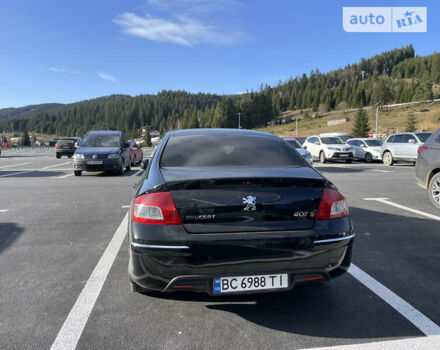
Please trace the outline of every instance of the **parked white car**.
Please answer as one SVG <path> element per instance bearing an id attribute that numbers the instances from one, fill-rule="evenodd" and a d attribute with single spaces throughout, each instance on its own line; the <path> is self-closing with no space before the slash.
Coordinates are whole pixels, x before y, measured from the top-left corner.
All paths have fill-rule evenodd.
<path id="1" fill-rule="evenodd" d="M 302 146 L 297 140 L 292 137 L 284 137 L 283 140 L 290 144 L 293 148 L 294 147 L 297 152 L 308 162 L 310 166 L 313 166 L 313 162 L 311 153 L 302 147 Z"/>
<path id="2" fill-rule="evenodd" d="M 361 160 L 365 160 L 367 162 L 371 162 L 375 160 L 381 160 L 382 158 L 381 152 L 382 140 L 373 138 L 354 138 L 347 141 L 346 144 L 351 147 L 352 147 L 353 151 L 354 157 Z"/>
<path id="3" fill-rule="evenodd" d="M 392 166 L 396 161 L 406 161 L 416 163 L 417 158 L 418 154 L 418 149 L 428 138 L 432 133 L 426 132 L 408 132 L 404 133 L 396 134 L 389 135 L 385 142 L 383 143 L 381 151 L 382 153 L 382 158 L 384 165 L 388 166 Z"/>
<path id="4" fill-rule="evenodd" d="M 328 161 L 343 160 L 347 163 L 351 163 L 353 159 L 353 151 L 351 147 L 347 145 L 338 137 L 323 137 L 314 135 L 307 138 L 303 145 L 303 147 L 309 151 L 314 159 L 319 159 L 321 163 L 325 163 Z"/>

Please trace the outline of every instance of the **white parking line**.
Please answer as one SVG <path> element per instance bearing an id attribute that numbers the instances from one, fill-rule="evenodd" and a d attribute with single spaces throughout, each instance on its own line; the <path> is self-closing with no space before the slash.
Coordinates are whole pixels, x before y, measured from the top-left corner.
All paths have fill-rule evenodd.
<path id="1" fill-rule="evenodd" d="M 376 172 L 388 173 L 392 173 L 395 171 L 387 170 L 380 170 L 374 169 L 369 171 Z"/>
<path id="2" fill-rule="evenodd" d="M 440 327 L 435 323 L 389 289 L 376 280 L 353 264 L 351 266 L 348 272 L 365 286 L 375 293 L 378 296 L 402 315 L 422 332 L 426 335 L 440 335 Z"/>
<path id="3" fill-rule="evenodd" d="M 16 164 L 4 166 L 0 167 L 0 169 L 11 167 L 14 167 L 22 165 L 28 164 L 31 162 L 26 162 L 24 163 Z"/>
<path id="4" fill-rule="evenodd" d="M 8 174 L 2 175 L 0 175 L 0 177 L 5 177 L 17 175 L 31 172 L 44 170 L 52 168 L 63 165 L 70 164 L 71 164 L 71 162 L 67 162 L 65 163 L 59 164 L 46 167 L 38 169 L 35 169 L 24 171 Z"/>
<path id="5" fill-rule="evenodd" d="M 140 174 L 145 170 L 143 169 L 140 170 L 130 176 L 133 176 L 131 177 L 136 176 Z"/>
<path id="6" fill-rule="evenodd" d="M 0 209 L 0 213 L 8 212 L 10 210 L 8 209 Z"/>
<path id="7" fill-rule="evenodd" d="M 54 342 L 51 347 L 52 350 L 59 349 L 75 349 L 88 319 L 98 297 L 109 272 L 123 242 L 126 235 L 128 219 L 128 213 L 125 216 L 95 268 L 89 278 L 61 328 Z"/>
<path id="8" fill-rule="evenodd" d="M 438 216 L 428 213 L 415 209 L 404 206 L 393 202 L 388 200 L 388 198 L 363 198 L 364 200 L 371 201 L 376 201 L 405 210 L 411 212 L 415 213 L 419 215 L 427 217 L 431 219 L 440 221 L 440 216 Z"/>
<path id="9" fill-rule="evenodd" d="M 128 208 L 131 206 L 127 205 L 123 205 L 123 206 L 120 207 L 122 208 Z"/>
<path id="10" fill-rule="evenodd" d="M 373 342 L 360 344 L 355 344 L 336 346 L 325 347 L 315 348 L 308 348 L 308 350 L 411 350 L 416 349 L 433 350 L 438 349 L 438 345 L 440 342 L 440 336 L 428 336 L 426 337 L 408 338 L 396 340 L 390 340 L 377 342 Z"/>

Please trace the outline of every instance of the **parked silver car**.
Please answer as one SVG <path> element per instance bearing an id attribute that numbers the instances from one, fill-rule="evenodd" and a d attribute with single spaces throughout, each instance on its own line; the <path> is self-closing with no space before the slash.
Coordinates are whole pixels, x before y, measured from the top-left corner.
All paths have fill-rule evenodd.
<path id="1" fill-rule="evenodd" d="M 426 132 L 409 132 L 405 133 L 394 134 L 390 135 L 383 144 L 381 149 L 383 163 L 387 166 L 391 166 L 397 161 L 406 161 L 415 163 L 417 159 L 417 155 L 418 147 L 424 143 L 432 133 Z"/>
<path id="2" fill-rule="evenodd" d="M 299 154 L 309 163 L 309 165 L 313 166 L 313 162 L 311 153 L 302 147 L 300 143 L 295 139 L 291 137 L 284 137 L 283 139 L 293 147 L 294 147 Z"/>
<path id="3" fill-rule="evenodd" d="M 438 209 L 440 209 L 440 127 L 436 132 L 431 135 L 422 146 L 419 146 L 418 152 L 418 156 L 415 170 L 417 183 L 428 192 L 428 197 L 433 205 Z"/>
<path id="4" fill-rule="evenodd" d="M 346 144 L 352 147 L 353 151 L 354 157 L 361 160 L 365 160 L 367 162 L 371 162 L 375 160 L 381 160 L 382 158 L 381 151 L 381 147 L 383 143 L 382 140 L 373 138 L 354 138 L 347 141 Z"/>

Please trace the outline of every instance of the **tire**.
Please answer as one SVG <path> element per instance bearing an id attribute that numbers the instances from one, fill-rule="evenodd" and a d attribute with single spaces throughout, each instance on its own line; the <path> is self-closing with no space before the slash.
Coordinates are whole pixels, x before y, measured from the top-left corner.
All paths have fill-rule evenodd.
<path id="1" fill-rule="evenodd" d="M 371 153 L 366 153 L 365 157 L 365 161 L 368 163 L 371 163 L 373 160 Z"/>
<path id="2" fill-rule="evenodd" d="M 327 162 L 327 161 L 326 157 L 323 151 L 321 151 L 319 155 L 320 163 L 324 163 L 323 164 Z"/>
<path id="3" fill-rule="evenodd" d="M 56 154 L 56 158 L 58 159 L 62 157 L 61 156 L 60 154 Z"/>
<path id="4" fill-rule="evenodd" d="M 121 168 L 118 170 L 116 172 L 117 175 L 124 175 L 124 169 L 125 171 L 124 164 L 125 163 L 121 162 Z"/>
<path id="5" fill-rule="evenodd" d="M 352 162 L 352 160 L 347 160 L 345 161 L 347 164 L 351 164 Z"/>
<path id="6" fill-rule="evenodd" d="M 74 175 L 77 176 L 81 176 L 82 175 L 82 171 L 80 170 L 74 170 Z"/>
<path id="7" fill-rule="evenodd" d="M 72 155 L 68 155 L 68 158 L 72 158 Z"/>
<path id="8" fill-rule="evenodd" d="M 434 207 L 435 207 L 440 210 L 440 173 L 436 173 L 431 179 L 428 186 L 428 196 L 430 200 Z"/>
<path id="9" fill-rule="evenodd" d="M 391 152 L 387 151 L 383 154 L 383 164 L 386 166 L 392 166 L 394 164 L 394 160 L 392 155 Z"/>

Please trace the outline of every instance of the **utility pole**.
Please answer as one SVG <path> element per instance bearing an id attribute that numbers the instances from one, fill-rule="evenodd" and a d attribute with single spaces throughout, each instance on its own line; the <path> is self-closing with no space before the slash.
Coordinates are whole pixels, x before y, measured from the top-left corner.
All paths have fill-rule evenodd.
<path id="1" fill-rule="evenodd" d="M 381 102 L 380 100 L 379 102 L 378 102 L 374 105 L 376 108 L 376 128 L 375 126 L 376 139 L 378 136 L 378 124 L 379 110 Z"/>
<path id="2" fill-rule="evenodd" d="M 240 112 L 239 112 L 237 113 L 239 118 L 238 119 L 238 129 L 241 129 L 241 125 L 240 122 L 241 118 L 241 114 L 244 114 Z"/>
<path id="3" fill-rule="evenodd" d="M 295 135 L 297 138 L 298 134 L 298 116 L 296 119 L 296 128 Z"/>

